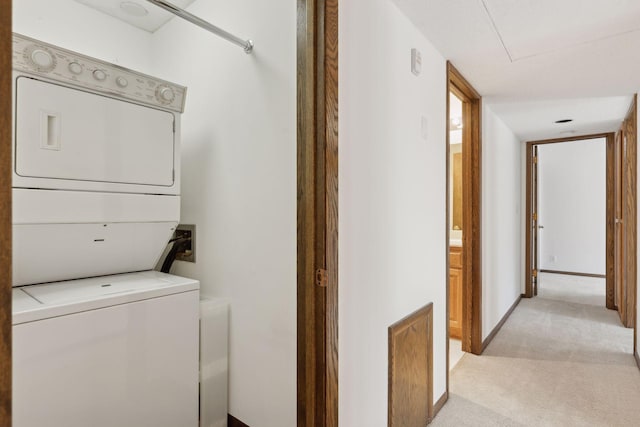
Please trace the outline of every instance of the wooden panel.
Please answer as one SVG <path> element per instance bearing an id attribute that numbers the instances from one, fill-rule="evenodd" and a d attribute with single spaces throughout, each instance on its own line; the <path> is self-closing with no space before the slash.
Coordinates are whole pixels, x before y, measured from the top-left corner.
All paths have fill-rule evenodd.
<path id="1" fill-rule="evenodd" d="M 614 134 L 609 134 L 606 143 L 606 307 L 612 310 L 616 310 L 615 295 L 615 200 L 615 138 Z"/>
<path id="2" fill-rule="evenodd" d="M 448 61 L 447 66 L 448 77 L 447 84 L 447 92 L 452 92 L 463 101 L 463 145 L 462 149 L 463 187 L 463 245 L 464 249 L 462 275 L 463 332 L 462 341 L 462 350 L 476 354 L 482 354 L 482 264 L 481 201 L 482 177 L 481 165 L 482 161 L 481 121 L 481 97 L 452 64 Z"/>
<path id="3" fill-rule="evenodd" d="M 460 247 L 452 246 L 450 249 L 450 268 L 455 268 L 462 269 L 462 248 Z"/>
<path id="4" fill-rule="evenodd" d="M 462 335 L 462 269 L 451 267 L 449 271 L 450 283 L 449 305 L 450 309 L 449 314 L 449 319 L 450 329 L 449 336 L 452 338 L 461 339 Z"/>
<path id="5" fill-rule="evenodd" d="M 449 260 L 450 260 L 449 275 L 449 337 L 458 339 L 462 339 L 463 330 L 463 316 L 462 312 L 463 308 L 462 297 L 463 278 L 462 271 L 463 264 L 462 259 L 463 247 L 452 246 L 450 249 Z"/>
<path id="6" fill-rule="evenodd" d="M 11 426 L 11 374 L 12 370 L 11 359 L 11 273 L 12 269 L 11 256 L 12 245 L 11 240 L 11 130 L 11 92 L 12 88 L 11 75 L 12 48 L 11 23 L 11 0 L 0 0 L 0 101 L 2 105 L 0 109 L 0 269 L 1 273 L 0 278 L 0 426 Z"/>
<path id="7" fill-rule="evenodd" d="M 297 305 L 297 422 L 299 426 L 337 426 L 338 420 L 338 252 L 338 67 L 338 0 L 297 0 L 298 18 L 297 47 L 298 152 L 297 156 L 298 232 Z M 316 272 L 326 279 L 316 282 Z"/>
<path id="8" fill-rule="evenodd" d="M 389 327 L 388 332 L 389 358 L 388 381 L 388 427 L 423 427 L 432 419 L 433 411 L 433 304 L 431 303 Z"/>
<path id="9" fill-rule="evenodd" d="M 462 172 L 462 153 L 454 153 L 452 156 L 453 182 L 453 201 L 452 199 L 453 207 L 453 215 L 452 230 L 462 230 L 463 225 L 462 220 L 463 215 L 462 214 L 463 189 Z"/>
<path id="10" fill-rule="evenodd" d="M 622 321 L 625 326 L 631 328 L 635 326 L 635 297 L 636 275 L 636 192 L 637 161 L 636 154 L 637 137 L 636 96 L 623 126 L 622 166 L 623 170 L 622 195 L 622 202 L 624 231 L 623 235 L 624 257 L 624 281 L 622 293 L 624 309 Z"/>

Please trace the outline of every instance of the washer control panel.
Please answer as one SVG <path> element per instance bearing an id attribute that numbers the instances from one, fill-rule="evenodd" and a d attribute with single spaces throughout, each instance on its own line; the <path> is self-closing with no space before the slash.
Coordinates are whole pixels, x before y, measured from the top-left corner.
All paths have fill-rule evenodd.
<path id="1" fill-rule="evenodd" d="M 161 108 L 182 113 L 184 108 L 186 88 L 181 86 L 140 73 L 103 61 L 70 51 L 21 35 L 13 33 L 13 69 L 25 72 L 44 76 L 48 78 L 77 86 Z"/>

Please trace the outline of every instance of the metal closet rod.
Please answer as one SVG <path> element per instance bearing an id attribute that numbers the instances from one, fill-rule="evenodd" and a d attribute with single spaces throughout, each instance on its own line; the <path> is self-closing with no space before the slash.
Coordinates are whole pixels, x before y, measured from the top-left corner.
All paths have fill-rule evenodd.
<path id="1" fill-rule="evenodd" d="M 250 54 L 253 50 L 254 45 L 252 40 L 244 40 L 198 17 L 180 8 L 165 0 L 146 0 L 149 2 L 170 12 L 171 13 L 199 26 L 204 29 L 209 31 L 243 48 L 246 54 Z"/>

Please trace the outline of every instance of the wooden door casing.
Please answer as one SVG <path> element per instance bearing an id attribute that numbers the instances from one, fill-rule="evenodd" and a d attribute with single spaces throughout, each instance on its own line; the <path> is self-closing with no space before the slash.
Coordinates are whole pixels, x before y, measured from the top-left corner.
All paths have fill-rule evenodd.
<path id="1" fill-rule="evenodd" d="M 636 182 L 637 176 L 637 118 L 636 114 L 637 104 L 637 97 L 636 95 L 622 127 L 621 142 L 621 168 L 622 172 L 621 187 L 622 228 L 621 237 L 622 254 L 621 258 L 622 266 L 622 281 L 620 291 L 620 300 L 619 311 L 621 320 L 624 326 L 630 328 L 635 327 L 635 302 L 636 272 L 636 247 L 637 243 L 636 232 L 636 221 L 637 201 L 636 192 L 637 186 Z"/>
<path id="2" fill-rule="evenodd" d="M 623 131 L 616 132 L 615 143 L 614 177 L 615 223 L 614 248 L 615 252 L 614 259 L 615 283 L 614 290 L 615 288 L 614 300 L 621 319 L 624 317 L 625 305 L 622 303 L 623 299 L 624 277 L 624 244 L 623 246 L 624 227 L 622 203 L 623 162 L 622 149 Z"/>

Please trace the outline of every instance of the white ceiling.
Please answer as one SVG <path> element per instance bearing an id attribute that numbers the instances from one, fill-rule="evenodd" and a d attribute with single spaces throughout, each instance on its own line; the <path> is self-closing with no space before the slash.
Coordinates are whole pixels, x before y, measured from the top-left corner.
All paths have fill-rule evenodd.
<path id="1" fill-rule="evenodd" d="M 538 100 L 527 102 L 509 102 L 492 104 L 490 108 L 514 131 L 520 140 L 527 141 L 567 137 L 617 131 L 621 124 L 621 118 L 625 117 L 630 105 L 632 96 L 621 96 L 619 97 L 572 99 L 548 100 Z M 555 120 L 573 119 L 572 123 L 556 124 Z"/>
<path id="2" fill-rule="evenodd" d="M 394 0 L 400 8 L 446 58 L 451 61 L 493 107 L 518 136 L 534 134 L 541 138 L 556 137 L 560 129 L 548 123 L 552 112 L 563 115 L 552 119 L 576 118 L 575 127 L 608 130 L 621 122 L 627 109 L 620 106 L 631 99 L 622 97 L 640 91 L 640 0 Z M 611 105 L 617 113 L 623 111 L 620 116 L 612 117 Z"/>
<path id="3" fill-rule="evenodd" d="M 80 3 L 119 19 L 144 30 L 152 33 L 161 27 L 174 17 L 174 15 L 155 5 L 145 0 L 74 0 Z M 170 3 L 183 9 L 190 5 L 195 0 L 170 0 Z M 139 16 L 126 12 L 131 9 L 135 10 L 146 11 L 146 14 Z"/>

